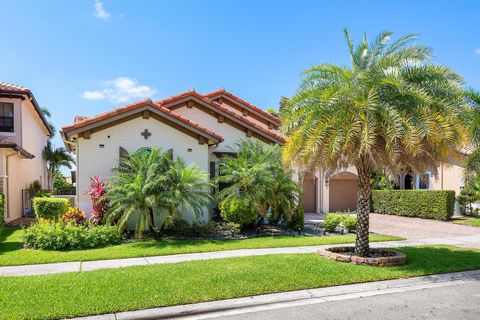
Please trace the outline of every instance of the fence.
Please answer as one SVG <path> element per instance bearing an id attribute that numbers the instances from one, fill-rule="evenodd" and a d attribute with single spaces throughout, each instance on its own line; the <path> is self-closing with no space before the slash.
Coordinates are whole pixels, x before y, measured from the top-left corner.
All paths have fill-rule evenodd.
<path id="1" fill-rule="evenodd" d="M 22 189 L 22 217 L 35 217 L 33 205 L 33 199 L 36 195 L 38 193 L 29 189 Z M 76 206 L 76 197 L 75 199 L 76 192 L 76 188 L 66 188 L 64 189 L 54 189 L 52 192 L 48 191 L 42 191 L 41 193 L 46 194 L 44 193 L 49 193 L 53 196 L 51 197 L 67 198 L 70 206 Z"/>

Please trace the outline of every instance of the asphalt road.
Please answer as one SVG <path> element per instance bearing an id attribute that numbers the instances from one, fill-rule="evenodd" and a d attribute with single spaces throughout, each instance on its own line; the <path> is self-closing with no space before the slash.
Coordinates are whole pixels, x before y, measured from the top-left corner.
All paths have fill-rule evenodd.
<path id="1" fill-rule="evenodd" d="M 345 320 L 351 319 L 360 320 L 385 320 L 430 319 L 441 320 L 445 319 L 480 320 L 480 281 L 449 286 L 425 289 L 414 291 L 386 294 L 368 297 L 360 298 L 283 308 L 276 306 L 271 309 L 250 313 L 246 313 L 230 316 L 213 317 L 208 319 L 243 320 L 308 320 L 312 319 Z"/>

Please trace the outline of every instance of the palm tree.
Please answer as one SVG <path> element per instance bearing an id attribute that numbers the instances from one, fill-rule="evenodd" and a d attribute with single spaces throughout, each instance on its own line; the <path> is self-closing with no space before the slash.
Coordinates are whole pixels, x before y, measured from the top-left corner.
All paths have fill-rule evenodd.
<path id="1" fill-rule="evenodd" d="M 470 179 L 474 179 L 476 175 L 480 170 L 480 92 L 470 89 L 465 91 L 465 95 L 466 105 L 463 109 L 462 114 L 462 119 L 470 136 L 471 145 L 474 149 L 469 155 L 467 159 L 465 176 L 467 180 Z"/>
<path id="2" fill-rule="evenodd" d="M 284 129 L 287 136 L 284 157 L 289 165 L 315 170 L 322 167 L 330 172 L 354 165 L 358 175 L 357 228 L 355 254 L 365 257 L 369 252 L 369 218 L 372 174 L 375 169 L 387 169 L 392 172 L 408 169 L 419 171 L 434 167 L 446 160 L 452 149 L 456 148 L 464 139 L 463 128 L 458 116 L 462 93 L 462 78 L 448 68 L 430 63 L 431 50 L 427 47 L 413 43 L 417 35 L 406 35 L 395 41 L 391 40 L 392 32 L 381 32 L 373 42 L 367 43 L 366 35 L 358 45 L 354 44 L 348 31 L 344 30 L 351 60 L 351 66 L 342 66 L 331 64 L 319 64 L 305 70 L 303 83 L 298 92 L 292 99 L 284 115 Z"/>
<path id="3" fill-rule="evenodd" d="M 185 162 L 178 157 L 170 166 L 166 174 L 165 185 L 160 191 L 160 195 L 164 200 L 165 206 L 169 213 L 167 225 L 172 225 L 174 221 L 179 218 L 190 210 L 198 217 L 202 215 L 204 208 L 211 207 L 213 198 L 210 192 L 213 185 L 209 182 L 207 173 L 199 171 L 196 165 L 186 166 Z"/>
<path id="4" fill-rule="evenodd" d="M 54 148 L 53 144 L 49 139 L 42 153 L 44 160 L 46 161 L 47 171 L 48 188 L 51 190 L 53 189 L 54 179 L 55 174 L 60 168 L 64 166 L 71 169 L 74 162 L 73 157 L 68 153 L 66 149 L 62 147 Z"/>
<path id="5" fill-rule="evenodd" d="M 120 159 L 120 163 L 112 179 L 107 186 L 107 197 L 109 201 L 109 210 L 106 215 L 106 222 L 118 222 L 119 230 L 124 230 L 129 222 L 136 218 L 136 236 L 140 237 L 147 232 L 154 233 L 158 235 L 164 226 L 172 221 L 187 209 L 191 209 L 198 215 L 207 204 L 210 198 L 208 191 L 210 187 L 206 174 L 200 171 L 194 166 L 188 166 L 180 159 L 173 161 L 170 152 L 163 153 L 158 149 L 149 149 L 134 153 Z"/>
<path id="6" fill-rule="evenodd" d="M 217 182 L 227 186 L 219 192 L 217 197 L 221 201 L 236 199 L 247 199 L 250 203 L 257 211 L 260 216 L 264 217 L 268 210 L 271 209 L 271 222 L 276 223 L 282 218 L 288 218 L 292 213 L 295 205 L 298 200 L 298 196 L 300 189 L 297 183 L 292 180 L 292 172 L 283 166 L 281 158 L 281 150 L 279 146 L 269 146 L 264 144 L 257 140 L 240 140 L 232 150 L 237 156 L 224 158 L 220 164 Z"/>

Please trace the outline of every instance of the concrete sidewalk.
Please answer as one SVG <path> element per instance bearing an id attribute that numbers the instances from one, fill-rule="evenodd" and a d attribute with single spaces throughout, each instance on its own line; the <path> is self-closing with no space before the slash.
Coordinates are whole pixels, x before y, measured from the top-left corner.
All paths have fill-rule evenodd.
<path id="1" fill-rule="evenodd" d="M 103 269 L 118 268 L 134 266 L 176 263 L 190 261 L 252 256 L 284 254 L 300 254 L 313 253 L 320 248 L 336 246 L 344 246 L 347 244 L 341 244 L 337 245 L 308 246 L 275 248 L 233 250 L 210 252 L 185 254 L 158 256 L 134 258 L 76 262 L 71 262 L 15 266 L 0 267 L 0 276 L 23 276 L 40 275 L 71 272 L 82 272 Z M 432 238 L 382 242 L 372 242 L 370 247 L 375 248 L 381 247 L 386 248 L 426 245 L 453 245 L 468 248 L 480 248 L 480 235 L 475 235 L 471 236 L 464 236 L 444 238 Z"/>
<path id="2" fill-rule="evenodd" d="M 349 285 L 295 291 L 255 296 L 194 304 L 125 312 L 107 314 L 89 317 L 75 318 L 77 320 L 122 320 L 173 319 L 181 319 L 185 320 L 218 318 L 222 318 L 233 315 L 239 315 L 252 312 L 324 303 L 396 293 L 417 291 L 426 289 L 446 287 L 469 283 L 478 283 L 480 279 L 480 270 L 468 271 L 403 279 L 382 281 Z"/>

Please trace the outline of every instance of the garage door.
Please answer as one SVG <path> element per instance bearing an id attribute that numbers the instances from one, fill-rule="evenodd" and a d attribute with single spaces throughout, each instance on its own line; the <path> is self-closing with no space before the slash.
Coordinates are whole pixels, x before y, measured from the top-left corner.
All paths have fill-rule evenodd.
<path id="1" fill-rule="evenodd" d="M 342 211 L 355 211 L 357 204 L 357 187 L 358 179 L 347 179 L 344 178 L 340 179 L 330 179 L 329 186 L 329 212 Z"/>

